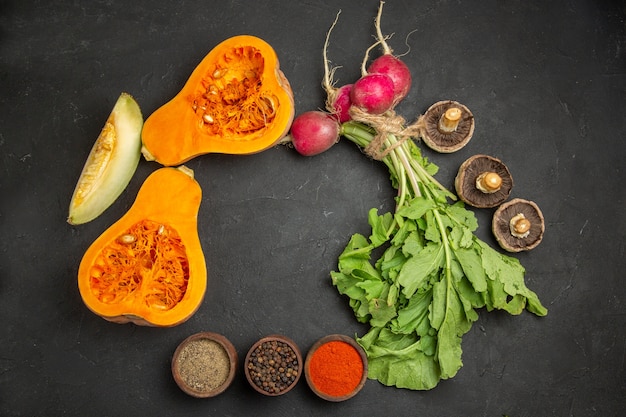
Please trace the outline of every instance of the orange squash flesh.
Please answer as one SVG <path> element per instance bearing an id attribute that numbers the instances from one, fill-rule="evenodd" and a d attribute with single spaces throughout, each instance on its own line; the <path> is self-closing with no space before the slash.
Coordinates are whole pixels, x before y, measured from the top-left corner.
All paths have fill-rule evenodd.
<path id="1" fill-rule="evenodd" d="M 277 55 L 271 46 L 261 39 L 248 35 L 241 35 L 227 39 L 212 49 L 194 70 L 180 92 L 171 100 L 159 108 L 145 121 L 142 133 L 142 153 L 147 160 L 154 160 L 166 166 L 177 166 L 196 156 L 209 153 L 250 154 L 262 151 L 273 146 L 288 133 L 294 117 L 294 104 L 293 93 L 287 79 L 280 69 Z"/>
<path id="2" fill-rule="evenodd" d="M 197 217 L 202 195 L 199 184 L 193 179 L 192 172 L 183 168 L 161 168 L 153 173 L 146 179 L 129 211 L 94 241 L 83 256 L 78 273 L 78 286 L 83 301 L 91 311 L 107 320 L 118 323 L 132 322 L 136 324 L 165 327 L 179 324 L 185 321 L 197 311 L 204 297 L 207 279 L 206 264 L 197 231 Z"/>

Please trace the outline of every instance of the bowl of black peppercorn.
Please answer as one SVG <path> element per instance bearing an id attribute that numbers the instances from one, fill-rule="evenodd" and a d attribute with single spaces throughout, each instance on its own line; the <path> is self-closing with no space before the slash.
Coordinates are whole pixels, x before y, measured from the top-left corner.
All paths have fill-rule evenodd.
<path id="1" fill-rule="evenodd" d="M 270 335 L 260 339 L 250 347 L 244 361 L 244 372 L 249 383 L 254 390 L 266 396 L 277 396 L 282 395 L 294 388 L 300 378 L 303 368 L 303 362 L 301 353 L 294 341 L 283 335 Z"/>

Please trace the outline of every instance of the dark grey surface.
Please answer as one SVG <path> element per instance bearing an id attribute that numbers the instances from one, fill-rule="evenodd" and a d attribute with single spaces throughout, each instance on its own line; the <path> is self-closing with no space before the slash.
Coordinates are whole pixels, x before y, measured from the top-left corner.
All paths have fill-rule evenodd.
<path id="1" fill-rule="evenodd" d="M 261 37 L 274 46 L 293 88 L 298 112 L 323 107 L 321 50 L 326 32 L 339 9 L 343 10 L 329 50 L 340 84 L 356 79 L 364 50 L 371 43 L 377 2 L 325 1 L 21 1 L 0 1 L 0 318 L 3 323 L 0 346 L 0 416 L 185 416 L 298 415 L 541 416 L 621 416 L 626 405 L 626 291 L 624 283 L 626 229 L 624 152 L 626 101 L 625 6 L 618 1 L 388 1 L 384 8 L 383 31 L 394 34 L 390 44 L 405 57 L 415 79 L 410 95 L 398 109 L 409 121 L 439 99 L 455 99 L 470 107 L 476 118 L 476 133 L 467 148 L 446 156 L 424 151 L 441 169 L 437 177 L 449 187 L 462 160 L 478 152 L 497 156 L 507 163 L 516 181 L 512 196 L 535 200 L 545 213 L 547 228 L 544 242 L 530 253 L 515 255 L 527 269 L 527 284 L 550 310 L 547 318 L 481 312 L 479 320 L 463 340 L 464 366 L 456 377 L 425 393 L 389 388 L 370 380 L 359 395 L 346 403 L 325 403 L 312 394 L 304 381 L 282 398 L 262 398 L 249 388 L 241 372 L 229 391 L 214 399 L 198 400 L 181 393 L 170 376 L 170 358 L 178 343 L 194 332 L 208 330 L 222 333 L 233 342 L 242 358 L 252 342 L 269 333 L 286 333 L 305 351 L 319 338 L 330 333 L 363 334 L 346 303 L 330 284 L 329 274 L 351 234 L 366 231 L 368 208 L 393 209 L 393 193 L 385 169 L 344 140 L 325 154 L 307 160 L 284 146 L 252 156 L 207 155 L 188 162 L 204 191 L 198 226 L 209 272 L 207 297 L 196 315 L 179 327 L 163 329 L 111 324 L 90 313 L 81 301 L 76 284 L 77 267 L 87 246 L 129 208 L 143 179 L 158 166 L 142 161 L 129 187 L 110 209 L 90 224 L 74 227 L 65 222 L 70 197 L 85 159 L 120 91 L 134 94 L 146 117 L 178 91 L 199 60 L 222 39 L 245 32 Z M 492 210 L 477 210 L 480 237 L 494 245 L 489 229 Z"/>

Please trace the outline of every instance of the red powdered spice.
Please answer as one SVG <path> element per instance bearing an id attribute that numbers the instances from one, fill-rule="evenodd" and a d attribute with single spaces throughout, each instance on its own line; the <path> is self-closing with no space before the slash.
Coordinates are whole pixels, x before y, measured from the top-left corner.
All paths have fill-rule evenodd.
<path id="1" fill-rule="evenodd" d="M 342 341 L 331 341 L 320 346 L 313 354 L 310 360 L 309 373 L 309 378 L 317 390 L 330 396 L 338 397 L 350 394 L 359 384 L 362 378 L 364 370 L 363 362 L 360 355 L 354 347 L 347 343 Z"/>

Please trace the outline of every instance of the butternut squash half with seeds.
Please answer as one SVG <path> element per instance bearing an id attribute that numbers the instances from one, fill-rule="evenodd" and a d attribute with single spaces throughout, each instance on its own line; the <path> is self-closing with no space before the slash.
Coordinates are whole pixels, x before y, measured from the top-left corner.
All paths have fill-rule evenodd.
<path id="1" fill-rule="evenodd" d="M 171 100 L 159 108 L 145 121 L 142 133 L 142 152 L 146 160 L 154 160 L 165 166 L 177 166 L 196 156 L 209 153 L 244 154 L 256 153 L 272 147 L 287 134 L 293 120 L 295 109 L 292 90 L 287 79 L 279 67 L 279 60 L 273 48 L 263 40 L 249 35 L 240 35 L 228 39 L 217 45 L 196 67 L 180 92 Z"/>
<path id="2" fill-rule="evenodd" d="M 178 168 L 161 168 L 154 172 L 146 179 L 129 211 L 94 241 L 83 256 L 78 273 L 78 284 L 81 297 L 88 308 L 96 314 L 112 322 L 164 327 L 173 326 L 184 322 L 196 312 L 204 297 L 207 279 L 206 265 L 197 230 L 197 218 L 202 194 L 200 186 L 193 177 L 193 171 L 183 166 Z"/>

